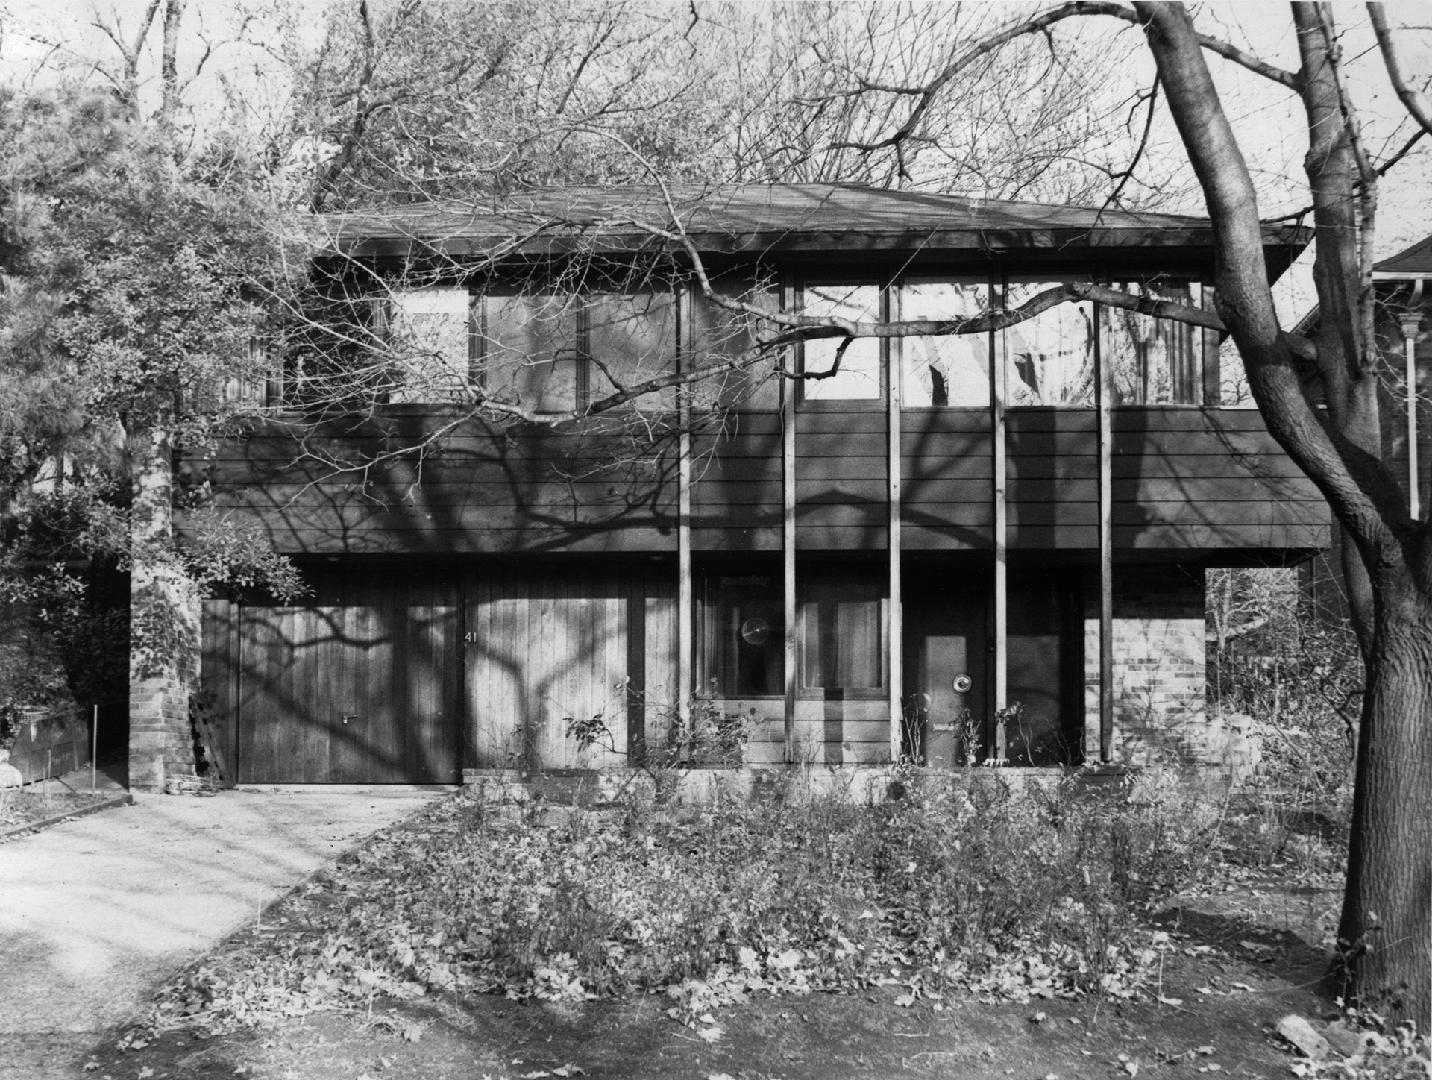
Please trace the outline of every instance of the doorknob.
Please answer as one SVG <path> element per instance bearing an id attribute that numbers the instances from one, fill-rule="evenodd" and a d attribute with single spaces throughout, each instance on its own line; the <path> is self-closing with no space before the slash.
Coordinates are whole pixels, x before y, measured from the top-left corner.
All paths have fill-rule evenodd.
<path id="1" fill-rule="evenodd" d="M 348 725 L 351 721 L 355 721 L 360 717 L 355 713 L 344 713 L 341 717 L 343 725 Z"/>
<path id="2" fill-rule="evenodd" d="M 953 690 L 957 693 L 963 694 L 968 692 L 972 689 L 973 681 L 969 675 L 965 674 L 960 674 L 954 678 L 952 685 Z"/>

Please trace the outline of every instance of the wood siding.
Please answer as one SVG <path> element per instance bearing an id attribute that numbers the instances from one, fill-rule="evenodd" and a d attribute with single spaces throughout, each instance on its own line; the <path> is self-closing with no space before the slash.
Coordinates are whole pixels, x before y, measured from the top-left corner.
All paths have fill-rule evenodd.
<path id="1" fill-rule="evenodd" d="M 201 685 L 230 775 L 240 783 L 456 783 L 463 768 L 598 768 L 624 764 L 633 750 L 665 742 L 676 702 L 675 562 L 664 559 L 658 564 L 625 562 L 586 566 L 487 560 L 479 565 L 414 568 L 410 565 L 353 564 L 304 568 L 311 594 L 294 603 L 205 601 Z M 584 751 L 567 734 L 567 718 L 599 716 L 611 735 Z"/>
<path id="2" fill-rule="evenodd" d="M 454 643 L 458 636 L 457 592 L 449 576 L 434 571 L 372 574 L 314 569 L 305 574 L 311 595 L 294 604 L 207 602 L 204 612 L 205 651 L 200 670 L 226 760 L 237 782 L 305 783 L 409 782 L 450 784 L 461 774 Z"/>
<path id="3" fill-rule="evenodd" d="M 475 767 L 569 769 L 621 766 L 643 742 L 662 740 L 675 705 L 675 582 L 672 566 L 661 572 L 610 566 L 604 568 L 496 566 L 466 572 L 466 706 Z M 607 734 L 584 749 L 566 733 L 571 718 L 599 719 Z"/>
<path id="4" fill-rule="evenodd" d="M 297 554 L 478 554 L 512 552 L 674 552 L 677 540 L 677 468 L 674 438 L 644 447 L 613 435 L 580 435 L 537 428 L 495 429 L 464 420 L 424 454 L 383 458 L 432 434 L 443 418 L 414 414 L 316 426 L 299 444 L 290 429 L 273 425 L 224 443 L 209 457 L 187 459 L 184 472 L 190 485 L 206 485 L 220 514 L 256 522 L 282 551 Z M 1311 550 L 1329 543 L 1328 511 L 1316 491 L 1274 444 L 1257 412 L 1248 409 L 1120 408 L 1113 412 L 1113 540 L 1116 551 Z M 882 406 L 821 407 L 796 413 L 796 544 L 806 551 L 882 549 L 888 536 L 887 416 Z M 992 449 L 988 410 L 974 408 L 908 409 L 901 414 L 902 548 L 911 551 L 988 549 L 992 544 Z M 1096 550 L 1098 529 L 1097 418 L 1093 410 L 1010 409 L 1007 420 L 1009 545 L 1014 550 Z M 691 536 L 696 552 L 779 550 L 782 508 L 780 415 L 768 412 L 731 414 L 720 432 L 699 433 L 692 440 Z"/>

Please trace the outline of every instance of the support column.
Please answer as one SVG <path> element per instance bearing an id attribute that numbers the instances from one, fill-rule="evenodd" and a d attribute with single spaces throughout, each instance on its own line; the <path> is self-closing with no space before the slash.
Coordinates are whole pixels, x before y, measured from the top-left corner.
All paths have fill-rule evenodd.
<path id="1" fill-rule="evenodd" d="M 903 633 L 901 561 L 902 545 L 901 507 L 902 500 L 901 413 L 903 398 L 903 340 L 897 339 L 889 343 L 886 360 L 886 388 L 888 407 L 888 447 L 887 462 L 889 515 L 887 529 L 888 585 L 887 648 L 890 730 L 890 761 L 900 761 L 903 738 Z M 887 289 L 888 318 L 893 321 L 900 319 L 896 290 Z"/>
<path id="2" fill-rule="evenodd" d="M 1409 514 L 1413 520 L 1420 520 L 1422 515 L 1420 495 L 1418 432 L 1418 397 L 1416 359 L 1416 337 L 1420 330 L 1421 314 L 1417 307 L 1420 301 L 1421 285 L 1420 280 L 1413 291 L 1411 310 L 1398 317 L 1404 340 L 1406 432 L 1408 463 Z"/>
<path id="3" fill-rule="evenodd" d="M 799 382 L 785 377 L 782 381 L 781 413 L 782 451 L 782 539 L 784 654 L 784 756 L 787 763 L 795 762 L 796 748 L 795 716 L 799 654 L 798 649 L 796 590 L 796 400 Z M 783 308 L 788 311 L 794 307 L 791 288 L 787 285 L 783 290 Z"/>
<path id="4" fill-rule="evenodd" d="M 1112 761 L 1114 694 L 1113 689 L 1113 647 L 1112 472 L 1112 407 L 1113 391 L 1112 374 L 1105 360 L 1101 334 L 1094 334 L 1096 385 L 1098 470 L 1099 616 L 1099 751 L 1101 764 Z M 1101 314 L 1096 308 L 1096 325 L 1102 326 Z"/>
<path id="5" fill-rule="evenodd" d="M 691 538 L 691 420 L 690 397 L 687 386 L 678 386 L 677 391 L 678 444 L 677 605 L 677 702 L 680 736 L 683 741 L 691 734 L 691 706 L 694 693 L 693 662 L 694 607 Z M 689 289 L 678 283 L 677 289 L 676 365 L 679 373 L 687 364 L 686 337 L 692 330 Z"/>
<path id="6" fill-rule="evenodd" d="M 992 610 L 994 657 L 993 709 L 996 720 L 994 732 L 994 757 L 1002 762 L 1006 757 L 1007 742 L 1003 724 L 999 719 L 1008 705 L 1007 618 L 1007 451 L 1006 405 L 1008 394 L 1008 369 L 1002 337 L 998 349 L 991 334 L 990 357 L 992 447 L 993 559 L 992 592 Z"/>
<path id="7" fill-rule="evenodd" d="M 129 464 L 133 495 L 130 541 L 131 551 L 130 591 L 131 599 L 129 782 L 134 789 L 162 791 L 168 776 L 195 774 L 195 762 L 189 714 L 190 692 L 197 675 L 200 622 L 199 600 L 186 576 L 174 559 L 172 517 L 172 444 L 165 430 L 135 432 L 130 437 Z"/>

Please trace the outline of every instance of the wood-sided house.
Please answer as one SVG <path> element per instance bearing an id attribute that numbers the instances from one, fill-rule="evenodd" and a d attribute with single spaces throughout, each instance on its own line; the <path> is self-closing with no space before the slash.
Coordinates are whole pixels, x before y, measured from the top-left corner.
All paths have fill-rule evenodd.
<path id="1" fill-rule="evenodd" d="M 1212 230 L 1206 220 L 814 184 L 702 189 L 581 189 L 533 193 L 499 206 L 443 205 L 337 218 L 316 275 L 347 322 L 345 350 L 295 350 L 271 395 L 272 419 L 182 465 L 186 480 L 232 520 L 257 523 L 305 572 L 312 593 L 288 604 L 253 594 L 212 598 L 203 610 L 202 682 L 228 779 L 246 783 L 452 782 L 492 770 L 617 767 L 697 729 L 748 765 L 1005 762 L 1009 767 L 1058 768 L 1163 756 L 1218 767 L 1226 743 L 1204 712 L 1204 569 L 1297 560 L 1329 543 L 1327 508 L 1249 409 L 1221 406 L 1218 334 L 1088 302 L 1065 303 L 1010 328 L 968 335 L 785 339 L 760 310 L 883 320 L 945 319 L 1015 306 L 1061 280 L 1105 282 L 1200 306 L 1213 270 Z M 707 369 L 716 373 L 682 391 L 660 386 L 625 407 L 556 424 L 625 388 Z M 1281 274 L 1307 240 L 1300 230 L 1269 226 L 1264 244 L 1271 275 Z M 600 738 L 572 738 L 573 719 Z"/>

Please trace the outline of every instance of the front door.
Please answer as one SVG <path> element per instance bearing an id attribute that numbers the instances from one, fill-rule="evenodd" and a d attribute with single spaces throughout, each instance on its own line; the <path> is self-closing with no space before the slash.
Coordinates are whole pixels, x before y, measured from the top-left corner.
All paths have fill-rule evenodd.
<path id="1" fill-rule="evenodd" d="M 954 766 L 981 760 L 992 748 L 985 745 L 990 681 L 987 624 L 989 579 L 981 570 L 941 571 L 906 575 L 903 593 L 904 685 L 903 713 L 905 726 L 902 753 L 931 766 Z"/>

